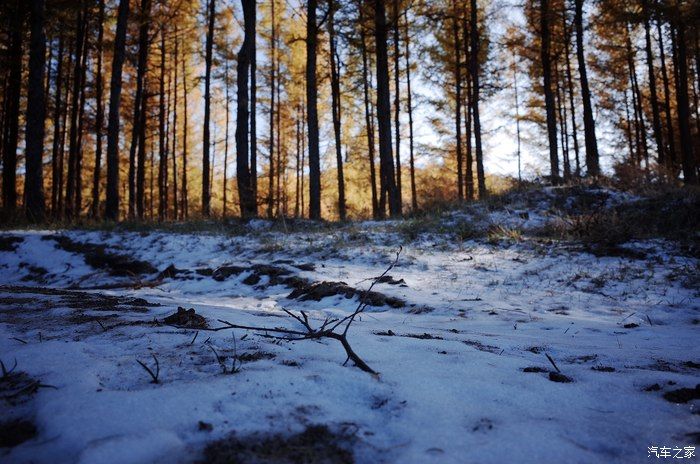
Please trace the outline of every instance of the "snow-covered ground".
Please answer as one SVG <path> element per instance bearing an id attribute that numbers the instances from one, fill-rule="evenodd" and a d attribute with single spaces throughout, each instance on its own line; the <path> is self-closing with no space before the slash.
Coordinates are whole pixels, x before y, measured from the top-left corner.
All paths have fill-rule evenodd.
<path id="1" fill-rule="evenodd" d="M 0 448 L 0 462 L 93 463 L 191 462 L 201 460 L 207 444 L 235 435 L 242 442 L 295 435 L 314 425 L 325 425 L 358 462 L 445 463 L 564 462 L 644 462 L 651 446 L 692 447 L 700 440 L 699 404 L 696 387 L 700 365 L 700 300 L 697 259 L 683 255 L 673 243 L 654 240 L 626 244 L 644 258 L 593 256 L 573 244 L 524 239 L 458 240 L 449 235 L 424 233 L 409 241 L 396 222 L 368 222 L 306 232 L 277 232 L 265 221 L 255 221 L 247 233 L 237 235 L 80 231 L 13 231 L 0 233 L 0 359 L 11 373 L 0 379 L 0 423 L 22 420 L 37 427 L 33 437 L 16 446 Z M 213 328 L 222 326 L 221 319 L 240 326 L 304 328 L 283 311 L 306 312 L 313 327 L 330 317 L 343 317 L 357 308 L 358 297 L 332 296 L 316 301 L 289 298 L 293 284 L 341 281 L 362 291 L 391 264 L 400 245 L 404 245 L 390 281 L 377 283 L 372 290 L 405 301 L 405 307 L 369 306 L 349 328 L 348 339 L 354 350 L 378 375 L 369 374 L 351 365 L 336 339 L 281 341 L 262 331 L 237 329 L 216 331 L 177 328 L 162 321 L 179 307 L 193 308 Z M 510 209 L 481 213 L 480 220 L 522 230 L 539 227 L 547 220 L 545 207 L 524 212 Z M 116 254 L 150 264 L 156 271 L 122 275 L 99 258 Z M 157 385 L 138 361 L 155 370 L 156 359 L 160 369 Z M 466 213 L 453 213 L 441 218 L 447 228 Z M 213 272 L 222 266 L 238 266 L 226 274 Z M 179 272 L 156 275 L 172 264 Z M 343 455 L 323 462 L 343 462 Z"/>

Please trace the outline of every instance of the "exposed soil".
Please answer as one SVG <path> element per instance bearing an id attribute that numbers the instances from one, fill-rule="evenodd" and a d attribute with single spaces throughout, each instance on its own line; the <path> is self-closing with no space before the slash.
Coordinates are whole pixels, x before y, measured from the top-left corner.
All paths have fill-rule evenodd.
<path id="1" fill-rule="evenodd" d="M 670 402 L 677 403 L 686 403 L 690 401 L 700 399 L 700 384 L 697 384 L 695 388 L 682 388 L 664 393 L 663 398 Z"/>
<path id="2" fill-rule="evenodd" d="M 18 244 L 23 242 L 25 238 L 16 236 L 8 235 L 2 235 L 0 238 L 0 252 L 12 252 L 16 250 Z"/>
<path id="3" fill-rule="evenodd" d="M 388 296 L 376 291 L 362 291 L 349 286 L 344 282 L 322 281 L 324 282 L 316 282 L 296 289 L 288 295 L 288 299 L 297 299 L 301 301 L 320 301 L 321 299 L 338 295 L 349 299 L 356 296 L 368 305 L 375 306 L 389 306 L 393 308 L 402 308 L 406 306 L 405 301 L 399 298 Z"/>
<path id="4" fill-rule="evenodd" d="M 54 240 L 59 248 L 71 253 L 82 254 L 86 263 L 94 268 L 107 270 L 111 276 L 130 276 L 156 273 L 157 269 L 147 262 L 138 260 L 128 256 L 112 252 L 108 252 L 105 245 L 100 245 L 88 243 L 82 243 L 71 240 L 69 237 L 61 235 L 52 235 L 42 237 L 43 240 Z"/>
<path id="5" fill-rule="evenodd" d="M 245 437 L 238 437 L 234 435 L 208 444 L 204 451 L 204 458 L 199 462 L 210 464 L 336 464 L 352 464 L 354 460 L 353 455 L 349 448 L 353 437 L 334 433 L 330 431 L 328 427 L 321 425 L 313 425 L 306 428 L 303 432 L 289 436 L 276 435 L 266 436 L 257 434 Z"/>
<path id="6" fill-rule="evenodd" d="M 7 448 L 16 446 L 31 439 L 37 435 L 37 430 L 35 424 L 29 421 L 21 419 L 17 419 L 0 423 L 0 448 L 4 447 Z"/>

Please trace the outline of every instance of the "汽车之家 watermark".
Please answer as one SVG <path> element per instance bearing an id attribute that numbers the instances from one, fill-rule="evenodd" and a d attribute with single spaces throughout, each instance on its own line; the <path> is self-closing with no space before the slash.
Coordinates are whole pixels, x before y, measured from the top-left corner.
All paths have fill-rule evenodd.
<path id="1" fill-rule="evenodd" d="M 671 447 L 667 446 L 648 446 L 648 458 L 656 458 L 686 459 L 695 458 L 695 446 L 676 447 L 678 446 Z"/>

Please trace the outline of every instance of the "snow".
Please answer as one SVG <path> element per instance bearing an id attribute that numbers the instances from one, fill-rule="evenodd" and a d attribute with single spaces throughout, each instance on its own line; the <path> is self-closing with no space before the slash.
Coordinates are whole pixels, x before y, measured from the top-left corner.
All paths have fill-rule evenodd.
<path id="1" fill-rule="evenodd" d="M 275 231 L 267 221 L 255 221 L 244 235 L 78 231 L 9 231 L 1 235 L 23 237 L 14 250 L 0 253 L 0 359 L 48 385 L 19 406 L 0 402 L 3 418 L 26 417 L 37 423 L 38 436 L 12 448 L 0 448 L 1 462 L 106 463 L 191 462 L 201 458 L 203 446 L 234 431 L 238 437 L 256 433 L 296 433 L 309 424 L 352 425 L 357 440 L 353 446 L 356 462 L 448 463 L 475 462 L 640 462 L 647 458 L 647 446 L 689 446 L 700 427 L 697 401 L 677 405 L 663 399 L 664 392 L 698 383 L 698 348 L 700 304 L 698 289 L 685 285 L 683 280 L 698 269 L 698 260 L 681 254 L 673 243 L 657 240 L 628 243 L 627 247 L 646 251 L 647 259 L 593 256 L 567 244 L 546 245 L 529 240 L 494 243 L 482 239 L 461 241 L 440 234 L 423 234 L 411 243 L 402 237 L 393 221 L 358 223 L 334 229 L 287 233 Z M 154 323 L 182 307 L 194 309 L 216 327 L 218 318 L 242 325 L 302 328 L 282 310 L 307 311 L 314 326 L 330 315 L 343 317 L 357 308 L 358 300 L 339 297 L 303 302 L 286 298 L 292 290 L 282 285 L 244 284 L 248 271 L 220 282 L 194 272 L 153 287 L 90 290 L 94 303 L 79 308 L 62 295 L 34 293 L 14 287 L 93 288 L 117 282 L 134 283 L 134 278 L 115 277 L 86 265 L 81 255 L 63 251 L 45 236 L 60 233 L 77 242 L 104 244 L 108 250 L 143 260 L 162 270 L 171 264 L 185 270 L 231 265 L 275 264 L 311 281 L 341 281 L 363 289 L 390 264 L 399 245 L 405 246 L 391 275 L 407 286 L 378 283 L 373 289 L 409 302 L 406 308 L 371 307 L 351 326 L 349 340 L 355 350 L 379 375 L 375 377 L 349 365 L 341 346 L 333 340 L 278 342 L 253 331 L 233 330 L 197 332 Z M 528 206 L 477 212 L 484 228 L 494 224 L 522 229 L 542 227 L 552 207 L 544 198 L 542 208 Z M 244 362 L 236 374 L 223 374 L 209 345 L 224 356 L 263 353 L 261 359 Z M 97 294 L 143 298 L 161 306 L 105 307 Z M 534 366 L 553 371 L 546 352 L 573 383 L 551 382 L 546 373 L 527 373 L 521 369 Z M 153 354 L 160 364 L 159 384 L 155 384 L 135 360 L 154 366 Z M 473 212 L 448 213 L 444 220 L 474 220 Z M 29 267 L 43 266 L 49 273 L 36 279 Z M 294 268 L 294 264 L 316 263 L 313 271 Z M 213 431 L 199 431 L 199 420 L 213 425 Z M 613 367 L 614 373 L 591 369 L 596 366 Z M 645 391 L 645 387 L 657 383 L 661 391 Z"/>

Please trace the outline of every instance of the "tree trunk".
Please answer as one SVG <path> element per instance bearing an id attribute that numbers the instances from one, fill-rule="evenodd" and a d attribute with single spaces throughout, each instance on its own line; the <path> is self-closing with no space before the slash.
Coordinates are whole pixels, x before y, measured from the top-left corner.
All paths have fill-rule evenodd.
<path id="1" fill-rule="evenodd" d="M 552 78 L 550 48 L 551 42 L 550 34 L 549 17 L 551 13 L 549 5 L 549 0 L 541 0 L 540 5 L 541 56 L 546 113 L 546 117 L 548 138 L 550 163 L 550 173 L 552 184 L 559 184 L 559 162 L 557 148 L 557 133 L 554 95 L 552 90 L 551 79 Z M 576 0 L 577 4 L 583 0 Z"/>
<path id="2" fill-rule="evenodd" d="M 642 0 L 644 20 L 645 40 L 645 49 L 648 72 L 649 86 L 652 114 L 652 121 L 653 133 L 657 148 L 658 164 L 664 165 L 664 155 L 663 142 L 661 128 L 661 123 L 657 98 L 656 79 L 653 61 L 652 44 L 650 30 L 650 19 L 649 0 Z"/>
<path id="3" fill-rule="evenodd" d="M 165 137 L 166 133 L 166 116 L 165 89 L 165 77 L 166 55 L 164 25 L 161 25 L 160 32 L 161 39 L 160 50 L 160 68 L 159 91 L 159 112 L 158 116 L 159 132 L 158 136 L 159 150 L 159 158 L 157 182 L 158 186 L 158 216 L 160 221 L 165 220 L 167 191 L 166 186 L 166 168 L 167 158 Z"/>
<path id="4" fill-rule="evenodd" d="M 566 8 L 562 8 L 562 21 L 565 38 L 565 48 L 564 53 L 565 57 L 567 89 L 568 91 L 571 116 L 572 136 L 576 167 L 575 170 L 575 176 L 579 177 L 581 173 L 580 158 L 580 153 L 578 139 L 578 133 L 576 119 L 576 108 L 574 100 L 574 95 L 573 74 L 571 68 L 570 52 L 571 38 L 571 31 L 568 27 L 567 21 Z"/>
<path id="5" fill-rule="evenodd" d="M 179 34 L 177 24 L 175 22 L 174 29 L 175 42 L 174 47 L 174 56 L 173 69 L 174 73 L 173 94 L 173 114 L 172 127 L 173 125 L 172 136 L 173 141 L 172 148 L 173 185 L 173 213 L 172 218 L 176 220 L 178 216 L 179 207 L 178 200 L 177 167 L 177 134 L 178 128 L 177 124 L 178 106 L 178 89 L 179 81 L 178 76 L 179 72 L 178 68 L 179 52 Z"/>
<path id="6" fill-rule="evenodd" d="M 129 13 L 129 0 L 120 0 L 115 38 L 110 89 L 110 99 L 107 138 L 107 175 L 106 218 L 110 220 L 119 220 L 119 146 L 120 115 L 119 110 L 121 97 L 122 79 L 122 71 L 125 54 L 125 43 L 127 24 Z"/>
<path id="7" fill-rule="evenodd" d="M 43 221 L 45 210 L 43 184 L 43 146 L 45 131 L 44 127 L 45 119 L 44 79 L 46 46 L 46 37 L 44 27 L 44 0 L 30 0 L 30 26 L 31 34 L 30 39 L 26 134 L 26 168 L 25 191 L 25 208 L 28 221 Z"/>
<path id="8" fill-rule="evenodd" d="M 93 179 L 91 216 L 96 219 L 99 214 L 99 192 L 102 156 L 102 143 L 104 119 L 103 94 L 103 78 L 102 71 L 103 49 L 104 24 L 105 10 L 105 0 L 99 0 L 98 25 L 97 47 L 96 52 L 97 55 L 95 77 L 95 94 L 96 104 L 95 127 L 96 148 L 95 151 L 95 161 Z"/>
<path id="9" fill-rule="evenodd" d="M 214 28 L 216 7 L 215 0 L 210 0 L 208 11 L 208 26 L 206 40 L 205 73 L 204 104 L 203 150 L 202 167 L 202 216 L 207 217 L 211 214 L 210 205 L 210 162 L 209 158 L 210 146 L 210 113 L 211 97 L 210 92 Z"/>
<path id="10" fill-rule="evenodd" d="M 341 113 L 339 65 L 339 60 L 336 48 L 334 15 L 336 6 L 332 0 L 329 4 L 328 28 L 330 47 L 329 54 L 330 58 L 332 101 L 332 114 L 335 142 L 335 147 L 337 167 L 338 197 L 338 207 L 339 217 L 341 221 L 346 221 L 345 183 L 344 178 L 341 139 Z"/>
<path id="11" fill-rule="evenodd" d="M 586 151 L 586 157 L 587 175 L 592 176 L 600 175 L 599 156 L 595 131 L 590 92 L 587 75 L 586 63 L 584 50 L 583 9 L 583 0 L 575 0 L 575 24 L 577 43 L 576 51 L 579 68 L 581 87 L 581 96 L 583 104 L 584 124 L 584 131 Z"/>
<path id="12" fill-rule="evenodd" d="M 472 107 L 474 126 L 475 154 L 477 169 L 477 177 L 479 198 L 482 199 L 486 196 L 485 175 L 483 163 L 483 153 L 481 135 L 481 129 L 479 105 L 480 99 L 480 60 L 479 56 L 480 48 L 480 36 L 478 22 L 478 9 L 477 0 L 471 0 L 471 27 L 470 40 L 471 44 L 470 63 L 470 71 L 472 83 Z"/>
<path id="13" fill-rule="evenodd" d="M 626 42 L 628 62 L 629 72 L 633 95 L 633 100 L 635 108 L 636 131 L 638 135 L 637 141 L 638 145 L 637 150 L 637 164 L 640 165 L 643 157 L 646 162 L 646 166 L 648 169 L 648 150 L 646 134 L 646 128 L 644 120 L 644 113 L 642 104 L 641 93 L 638 83 L 635 59 L 635 53 L 632 46 L 630 35 L 629 24 L 626 24 Z"/>
<path id="14" fill-rule="evenodd" d="M 316 16 L 317 0 L 307 0 L 307 4 L 306 71 L 307 120 L 308 128 L 309 172 L 309 217 L 316 220 L 321 219 L 321 186 L 318 119 L 317 106 L 317 80 L 316 76 L 318 27 Z"/>
<path id="15" fill-rule="evenodd" d="M 74 59 L 73 82 L 73 89 L 71 103 L 71 124 L 69 138 L 68 168 L 65 205 L 66 218 L 71 219 L 76 212 L 79 214 L 79 206 L 76 201 L 77 183 L 77 168 L 79 163 L 78 159 L 80 150 L 80 129 L 81 97 L 83 94 L 83 68 L 85 63 L 83 61 L 83 50 L 85 45 L 87 6 L 84 0 L 82 0 L 77 14 L 76 25 L 76 39 Z"/>
<path id="16" fill-rule="evenodd" d="M 466 83 L 467 87 L 466 92 L 465 112 L 464 117 L 465 122 L 466 168 L 465 167 L 466 197 L 469 200 L 474 200 L 475 197 L 474 192 L 473 159 L 472 144 L 472 100 L 473 96 L 472 89 L 472 81 L 471 76 L 467 76 Z M 465 14 L 462 25 L 463 33 L 465 40 L 465 58 L 468 63 L 471 63 L 470 56 L 470 47 L 466 45 L 470 42 L 470 34 L 467 19 Z"/>
<path id="17" fill-rule="evenodd" d="M 187 177 L 187 168 L 188 146 L 187 138 L 188 134 L 188 112 L 189 114 L 188 99 L 187 74 L 186 67 L 186 59 L 182 59 L 183 90 L 183 106 L 185 110 L 183 114 L 183 136 L 182 165 L 181 202 L 181 210 L 179 218 L 182 220 L 187 218 L 189 213 Z"/>
<path id="18" fill-rule="evenodd" d="M 365 22 L 363 16 L 363 10 L 360 6 L 360 22 L 362 65 L 362 75 L 365 117 L 365 124 L 368 146 L 368 151 L 370 174 L 370 180 L 372 204 L 372 215 L 374 219 L 380 219 L 380 211 L 378 203 L 377 194 L 375 159 L 375 151 L 373 115 L 370 107 L 371 103 L 370 101 L 369 90 L 371 78 L 367 50 L 366 41 Z M 383 207 L 381 211 L 383 217 Z"/>
<path id="19" fill-rule="evenodd" d="M 410 171 L 411 193 L 411 202 L 413 211 L 417 211 L 417 194 L 415 178 L 414 147 L 413 118 L 412 98 L 410 69 L 410 40 L 408 14 L 408 9 L 404 10 L 405 28 L 405 59 L 407 90 L 407 108 L 409 123 L 409 153 Z"/>
<path id="20" fill-rule="evenodd" d="M 380 174 L 388 199 L 390 216 L 395 217 L 401 216 L 401 205 L 395 180 L 394 163 L 392 152 L 391 127 L 391 112 L 388 65 L 387 40 L 387 30 L 384 0 L 374 0 L 375 12 L 374 22 L 375 28 L 377 91 L 377 108 L 380 164 Z"/>
<path id="21" fill-rule="evenodd" d="M 3 180 L 2 184 L 3 208 L 6 217 L 11 217 L 15 212 L 17 203 L 16 182 L 17 153 L 19 131 L 20 101 L 22 74 L 22 52 L 24 21 L 24 2 L 17 0 L 13 9 L 10 28 L 10 44 L 8 52 L 9 79 L 7 92 L 4 97 L 7 101 L 5 116 L 5 124 L 3 142 Z"/>
<path id="22" fill-rule="evenodd" d="M 237 179 L 241 217 L 246 218 L 254 217 L 256 213 L 256 200 L 252 186 L 252 174 L 248 164 L 249 159 L 248 130 L 250 117 L 248 107 L 248 80 L 252 63 L 252 56 L 255 52 L 255 18 L 256 0 L 242 0 L 245 33 L 243 43 L 238 54 L 237 67 L 237 115 L 235 137 L 236 143 Z"/>
<path id="23" fill-rule="evenodd" d="M 63 105 L 62 95 L 63 81 L 64 39 L 64 35 L 61 31 L 59 39 L 56 74 L 54 80 L 55 88 L 55 92 L 53 118 L 53 139 L 52 154 L 51 211 L 53 216 L 57 218 L 58 191 L 60 187 L 58 181 L 59 177 L 58 166 L 59 151 L 61 148 L 60 144 L 61 136 L 61 109 Z"/>
<path id="24" fill-rule="evenodd" d="M 276 40 L 275 7 L 275 0 L 270 0 L 271 12 L 270 58 L 270 99 L 269 122 L 269 141 L 268 188 L 268 197 L 267 214 L 268 218 L 272 218 L 274 211 L 275 192 L 274 188 L 275 172 L 274 154 L 275 152 L 275 94 L 276 72 Z"/>
<path id="25" fill-rule="evenodd" d="M 225 221 L 227 214 L 227 167 L 228 163 L 229 135 L 230 113 L 229 76 L 229 68 L 228 57 L 224 58 L 225 74 L 224 80 L 225 90 L 225 127 L 224 150 L 224 160 L 223 183 L 223 204 L 222 217 Z"/>
<path id="26" fill-rule="evenodd" d="M 664 158 L 666 167 L 672 167 L 675 163 L 676 159 L 675 138 L 675 133 L 673 127 L 670 100 L 670 88 L 668 74 L 666 64 L 666 59 L 661 19 L 657 18 L 656 20 L 661 64 L 662 78 L 664 90 L 664 110 L 666 123 L 667 139 L 667 154 Z"/>
<path id="27" fill-rule="evenodd" d="M 693 142 L 690 127 L 690 113 L 688 95 L 687 49 L 686 40 L 686 29 L 685 18 L 681 17 L 681 13 L 677 3 L 676 5 L 678 19 L 675 25 L 677 34 L 676 41 L 677 53 L 678 79 L 679 85 L 676 92 L 677 107 L 681 146 L 683 176 L 685 184 L 698 184 L 698 179 L 695 164 L 693 149 Z"/>
<path id="28" fill-rule="evenodd" d="M 454 69 L 455 91 L 455 123 L 456 145 L 457 181 L 457 198 L 460 202 L 464 199 L 463 178 L 462 135 L 461 130 L 462 125 L 461 120 L 462 90 L 462 78 L 461 73 L 462 69 L 461 60 L 461 40 L 459 32 L 459 16 L 456 0 L 452 0 L 452 32 L 454 44 Z"/>
<path id="29" fill-rule="evenodd" d="M 400 156 L 400 72 L 399 25 L 399 0 L 393 0 L 393 19 L 392 23 L 393 35 L 393 45 L 394 51 L 393 55 L 394 67 L 394 127 L 395 131 L 396 161 L 396 187 L 399 205 L 402 205 L 401 159 Z"/>
<path id="30" fill-rule="evenodd" d="M 256 117 L 257 93 L 257 81 L 256 77 L 257 59 L 256 25 L 257 21 L 256 17 L 257 9 L 255 4 L 253 4 L 249 13 L 251 18 L 249 22 L 253 25 L 252 30 L 250 60 L 250 139 L 250 168 L 250 201 L 248 214 L 254 217 L 258 215 L 257 208 L 258 189 L 257 184 L 257 121 Z"/>

